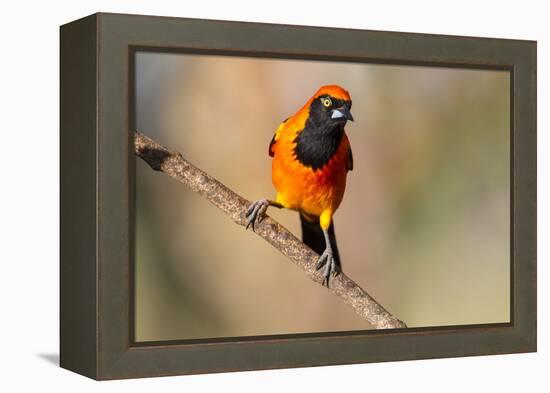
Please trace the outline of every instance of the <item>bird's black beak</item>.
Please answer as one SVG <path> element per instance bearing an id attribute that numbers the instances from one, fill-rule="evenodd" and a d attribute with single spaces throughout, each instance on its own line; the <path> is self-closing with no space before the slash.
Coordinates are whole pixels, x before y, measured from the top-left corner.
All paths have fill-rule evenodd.
<path id="1" fill-rule="evenodd" d="M 350 121 L 354 121 L 354 119 L 352 115 L 348 106 L 344 105 L 340 107 L 333 110 L 332 113 L 331 118 L 334 119 L 338 119 L 342 118 Z"/>

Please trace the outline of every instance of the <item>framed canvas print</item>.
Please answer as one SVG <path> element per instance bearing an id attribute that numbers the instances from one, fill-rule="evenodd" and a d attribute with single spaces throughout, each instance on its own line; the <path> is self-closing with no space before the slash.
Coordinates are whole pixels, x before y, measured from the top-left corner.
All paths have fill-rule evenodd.
<path id="1" fill-rule="evenodd" d="M 536 42 L 526 41 L 201 20 L 99 13 L 61 26 L 61 366 L 95 379 L 109 379 L 536 351 Z"/>

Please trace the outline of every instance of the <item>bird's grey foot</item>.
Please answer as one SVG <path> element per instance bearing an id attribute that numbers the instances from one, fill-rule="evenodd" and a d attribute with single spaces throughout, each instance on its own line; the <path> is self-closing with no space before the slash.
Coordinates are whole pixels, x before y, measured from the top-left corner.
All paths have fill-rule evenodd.
<path id="1" fill-rule="evenodd" d="M 247 224 L 246 228 L 247 230 L 251 225 L 253 232 L 255 223 L 261 222 L 264 217 L 268 207 L 271 203 L 266 199 L 261 199 L 252 203 L 249 207 L 246 212 L 246 216 Z"/>
<path id="2" fill-rule="evenodd" d="M 319 258 L 316 265 L 316 269 L 319 270 L 324 267 L 323 272 L 323 278 L 322 285 L 329 286 L 329 281 L 331 274 L 335 277 L 341 272 L 341 268 L 339 264 L 335 260 L 333 256 L 332 250 L 330 248 L 326 248 L 322 255 Z"/>

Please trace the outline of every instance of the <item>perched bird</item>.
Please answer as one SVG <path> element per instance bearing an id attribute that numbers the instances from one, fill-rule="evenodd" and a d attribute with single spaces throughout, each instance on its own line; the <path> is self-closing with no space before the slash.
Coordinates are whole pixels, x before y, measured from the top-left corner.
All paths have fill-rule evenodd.
<path id="1" fill-rule="evenodd" d="M 320 88 L 297 113 L 285 120 L 277 129 L 269 146 L 269 154 L 272 158 L 272 181 L 277 193 L 274 200 L 260 199 L 251 204 L 246 213 L 248 225 L 254 230 L 254 223 L 262 221 L 268 206 L 295 210 L 300 213 L 303 242 L 320 255 L 316 266 L 318 270 L 324 267 L 323 276 L 323 284 L 328 286 L 331 273 L 335 276 L 341 272 L 341 265 L 334 232 L 333 215 L 341 203 L 345 191 L 347 172 L 353 170 L 353 160 L 351 147 L 344 128 L 348 120 L 354 121 L 350 111 L 352 103 L 349 93 L 338 85 L 328 85 Z"/>

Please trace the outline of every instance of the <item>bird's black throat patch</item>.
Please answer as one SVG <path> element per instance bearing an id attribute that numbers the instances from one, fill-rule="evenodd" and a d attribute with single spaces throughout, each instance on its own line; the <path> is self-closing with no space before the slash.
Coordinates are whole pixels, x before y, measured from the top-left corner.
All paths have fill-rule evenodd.
<path id="1" fill-rule="evenodd" d="M 332 129 L 318 128 L 310 128 L 306 127 L 295 139 L 296 144 L 294 151 L 296 158 L 304 165 L 310 167 L 315 170 L 320 169 L 325 166 L 337 151 L 340 145 L 344 131 L 343 125 L 339 125 Z"/>
<path id="2" fill-rule="evenodd" d="M 345 122 L 335 122 L 329 119 L 323 109 L 318 107 L 315 101 L 311 107 L 308 119 L 304 128 L 297 136 L 294 141 L 296 144 L 294 150 L 295 158 L 305 166 L 310 167 L 314 170 L 320 169 L 325 166 L 337 151 L 342 140 Z"/>

